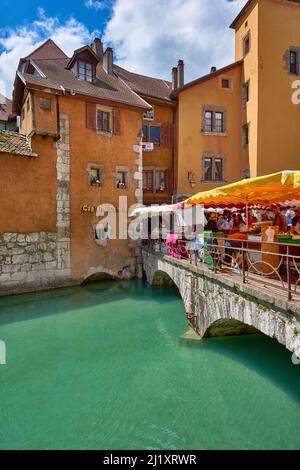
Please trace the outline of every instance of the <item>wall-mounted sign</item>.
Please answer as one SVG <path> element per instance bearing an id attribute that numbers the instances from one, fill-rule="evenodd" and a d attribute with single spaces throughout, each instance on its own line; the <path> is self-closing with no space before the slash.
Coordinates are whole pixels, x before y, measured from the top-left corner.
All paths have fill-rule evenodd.
<path id="1" fill-rule="evenodd" d="M 147 111 L 143 113 L 143 120 L 149 120 L 153 121 L 154 119 L 154 110 L 153 108 L 149 110 L 147 110 Z"/>
<path id="2" fill-rule="evenodd" d="M 93 206 L 83 205 L 82 207 L 82 211 L 85 212 L 96 212 L 97 210 L 97 206 Z"/>
<path id="3" fill-rule="evenodd" d="M 154 144 L 151 142 L 143 142 L 142 144 L 142 148 L 143 152 L 150 152 L 154 150 Z"/>

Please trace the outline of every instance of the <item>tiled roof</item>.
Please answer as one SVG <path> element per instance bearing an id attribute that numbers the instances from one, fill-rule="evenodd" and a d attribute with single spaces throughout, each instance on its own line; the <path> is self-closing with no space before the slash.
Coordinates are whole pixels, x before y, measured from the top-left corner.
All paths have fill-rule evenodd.
<path id="1" fill-rule="evenodd" d="M 170 100 L 170 95 L 172 91 L 172 83 L 164 80 L 150 77 L 138 74 L 128 71 L 120 66 L 114 65 L 114 70 L 117 75 L 128 84 L 129 87 L 137 93 L 142 95 L 166 100 Z"/>
<path id="2" fill-rule="evenodd" d="M 67 90 L 73 90 L 75 93 L 99 99 L 112 101 L 145 109 L 150 107 L 145 101 L 130 90 L 128 86 L 116 77 L 108 74 L 101 68 L 97 66 L 97 75 L 96 80 L 92 83 L 84 81 L 78 80 L 74 73 L 70 70 L 65 69 L 70 59 L 52 59 L 47 60 L 34 60 L 34 62 L 44 74 L 46 78 L 19 72 L 19 74 L 27 86 L 34 85 L 49 88 L 55 90 L 62 91 L 61 85 Z"/>
<path id="3" fill-rule="evenodd" d="M 31 157 L 37 156 L 37 154 L 32 151 L 29 141 L 25 135 L 19 134 L 15 132 L 9 131 L 0 131 L 0 153 L 5 153 L 14 154 Z"/>
<path id="4" fill-rule="evenodd" d="M 1 94 L 0 95 L 0 121 L 8 121 L 10 116 L 12 116 L 12 101 L 7 98 Z"/>
<path id="5" fill-rule="evenodd" d="M 32 59 L 36 60 L 41 59 L 62 59 L 67 58 L 66 54 L 58 47 L 52 39 L 48 39 L 40 46 L 31 53 L 26 57 L 22 60 Z"/>
<path id="6" fill-rule="evenodd" d="M 200 84 L 205 82 L 214 78 L 235 68 L 240 67 L 243 62 L 243 59 L 228 65 L 224 67 L 199 78 L 187 83 L 181 87 L 174 90 L 173 89 L 172 96 L 174 98 L 176 98 L 181 92 Z"/>

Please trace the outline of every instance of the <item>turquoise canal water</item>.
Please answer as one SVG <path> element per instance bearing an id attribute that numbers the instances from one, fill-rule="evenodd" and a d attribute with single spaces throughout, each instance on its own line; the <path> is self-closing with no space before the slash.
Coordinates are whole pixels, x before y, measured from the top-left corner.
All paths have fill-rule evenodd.
<path id="1" fill-rule="evenodd" d="M 183 305 L 175 289 L 146 286 L 138 282 L 113 283 L 105 282 L 81 287 L 0 299 L 0 338 L 7 343 L 7 364 L 0 367 L 0 449 L 41 449 L 300 449 L 300 366 L 292 366 L 290 353 L 274 341 L 262 335 L 208 339 L 201 342 L 188 341 L 180 338 L 187 330 Z"/>

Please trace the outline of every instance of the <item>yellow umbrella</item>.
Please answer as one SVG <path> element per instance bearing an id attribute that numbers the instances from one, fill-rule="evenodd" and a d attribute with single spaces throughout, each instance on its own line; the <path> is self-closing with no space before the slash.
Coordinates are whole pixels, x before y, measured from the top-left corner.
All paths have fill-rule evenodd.
<path id="1" fill-rule="evenodd" d="M 293 171 L 284 171 L 269 175 L 244 180 L 231 184 L 213 189 L 208 191 L 200 192 L 185 201 L 186 204 L 211 204 L 215 205 L 238 204 L 244 204 L 246 207 L 251 204 L 263 204 L 282 203 L 286 201 L 300 198 L 300 169 Z"/>

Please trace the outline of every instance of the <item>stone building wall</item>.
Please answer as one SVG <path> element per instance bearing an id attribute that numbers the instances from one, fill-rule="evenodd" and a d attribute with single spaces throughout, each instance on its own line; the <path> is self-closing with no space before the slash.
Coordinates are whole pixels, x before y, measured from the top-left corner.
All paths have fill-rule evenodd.
<path id="1" fill-rule="evenodd" d="M 56 171 L 57 177 L 56 211 L 57 215 L 56 232 L 10 233 L 0 234 L 0 295 L 6 295 L 12 293 L 17 293 L 46 288 L 66 285 L 71 282 L 70 255 L 70 157 L 69 134 L 69 117 L 62 113 L 60 117 L 61 139 L 55 144 L 57 155 Z"/>

